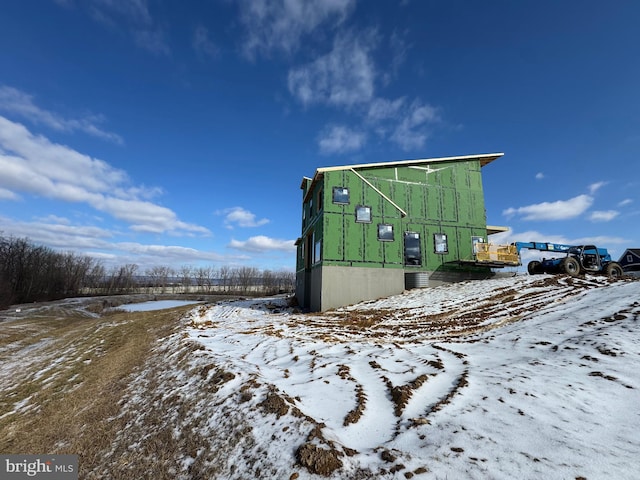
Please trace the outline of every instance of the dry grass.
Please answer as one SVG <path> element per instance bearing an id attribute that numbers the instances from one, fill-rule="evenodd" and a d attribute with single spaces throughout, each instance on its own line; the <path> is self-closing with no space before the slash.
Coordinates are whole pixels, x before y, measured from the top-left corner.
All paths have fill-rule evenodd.
<path id="1" fill-rule="evenodd" d="M 125 419 L 118 419 L 121 399 L 134 371 L 144 365 L 156 340 L 172 333 L 187 307 L 154 312 L 118 313 L 102 318 L 90 318 L 74 315 L 61 318 L 58 311 L 53 316 L 13 321 L 3 325 L 5 334 L 0 339 L 0 360 L 5 366 L 15 361 L 17 352 L 24 357 L 14 364 L 12 371 L 3 371 L 6 376 L 0 398 L 0 451 L 6 453 L 39 454 L 44 453 L 79 454 L 81 474 L 93 469 L 110 449 Z"/>

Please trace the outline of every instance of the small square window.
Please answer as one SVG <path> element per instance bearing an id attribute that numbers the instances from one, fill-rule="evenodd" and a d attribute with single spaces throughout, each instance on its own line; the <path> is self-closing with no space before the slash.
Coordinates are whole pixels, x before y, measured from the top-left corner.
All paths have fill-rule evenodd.
<path id="1" fill-rule="evenodd" d="M 340 204 L 349 204 L 349 192 L 348 188 L 340 187 L 333 187 L 333 203 Z"/>
<path id="2" fill-rule="evenodd" d="M 378 239 L 381 241 L 393 241 L 394 239 L 393 225 L 389 224 L 378 224 Z"/>
<path id="3" fill-rule="evenodd" d="M 442 233 L 434 234 L 435 253 L 444 254 L 448 253 L 448 248 L 447 235 Z"/>
<path id="4" fill-rule="evenodd" d="M 371 207 L 367 206 L 358 205 L 356 208 L 356 222 L 361 223 L 371 223 Z"/>
<path id="5" fill-rule="evenodd" d="M 484 238 L 480 236 L 472 236 L 472 240 L 473 250 L 474 255 L 478 253 L 479 249 L 483 247 L 478 247 L 478 244 L 480 244 L 484 243 Z"/>
<path id="6" fill-rule="evenodd" d="M 633 263 L 633 256 L 630 254 L 628 254 L 626 259 L 628 263 Z"/>

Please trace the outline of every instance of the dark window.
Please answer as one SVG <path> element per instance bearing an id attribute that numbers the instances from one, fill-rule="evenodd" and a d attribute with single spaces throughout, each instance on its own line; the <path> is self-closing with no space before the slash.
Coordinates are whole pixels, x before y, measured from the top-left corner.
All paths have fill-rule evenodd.
<path id="1" fill-rule="evenodd" d="M 422 259 L 420 243 L 420 237 L 419 233 L 413 232 L 404 232 L 404 264 L 412 266 L 422 266 Z"/>
<path id="2" fill-rule="evenodd" d="M 394 239 L 393 225 L 389 224 L 378 224 L 378 239 L 382 241 L 393 241 Z"/>
<path id="3" fill-rule="evenodd" d="M 333 203 L 340 204 L 349 204 L 349 192 L 348 188 L 340 187 L 333 187 Z"/>
<path id="4" fill-rule="evenodd" d="M 434 234 L 434 243 L 435 253 L 444 254 L 448 253 L 448 248 L 447 235 L 442 233 L 437 233 L 439 234 Z"/>
<path id="5" fill-rule="evenodd" d="M 317 209 L 319 213 L 323 208 L 323 191 L 322 189 L 318 192 L 317 203 Z"/>
<path id="6" fill-rule="evenodd" d="M 371 223 L 371 207 L 367 206 L 358 205 L 356 208 L 356 222 L 363 223 Z"/>

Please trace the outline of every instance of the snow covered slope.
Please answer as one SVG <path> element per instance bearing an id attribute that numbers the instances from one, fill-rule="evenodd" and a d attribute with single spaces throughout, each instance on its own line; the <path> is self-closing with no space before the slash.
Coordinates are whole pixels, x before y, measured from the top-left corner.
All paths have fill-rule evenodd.
<path id="1" fill-rule="evenodd" d="M 217 382 L 211 401 L 198 415 L 208 415 L 210 429 L 243 428 L 229 444 L 218 444 L 226 459 L 218 467 L 223 478 L 316 478 L 316 473 L 336 478 L 372 478 L 637 479 L 640 465 L 640 282 L 623 280 L 613 282 L 597 277 L 522 276 L 408 291 L 401 295 L 320 314 L 293 314 L 279 298 L 230 302 L 193 309 L 188 320 L 188 341 L 201 345 L 192 354 L 192 365 L 208 366 L 212 374 L 200 383 Z M 203 388 L 203 384 L 189 383 L 191 389 Z M 229 374 L 221 381 L 220 370 Z"/>

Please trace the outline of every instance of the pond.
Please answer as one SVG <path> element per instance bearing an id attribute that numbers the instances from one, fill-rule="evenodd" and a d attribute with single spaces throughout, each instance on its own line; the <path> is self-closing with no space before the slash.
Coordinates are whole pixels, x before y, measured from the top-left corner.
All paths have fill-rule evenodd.
<path id="1" fill-rule="evenodd" d="M 194 304 L 203 303 L 198 301 L 178 300 L 159 300 L 155 301 L 151 301 L 129 304 L 124 304 L 117 307 L 120 310 L 124 310 L 129 312 L 148 311 L 159 310 Z"/>

